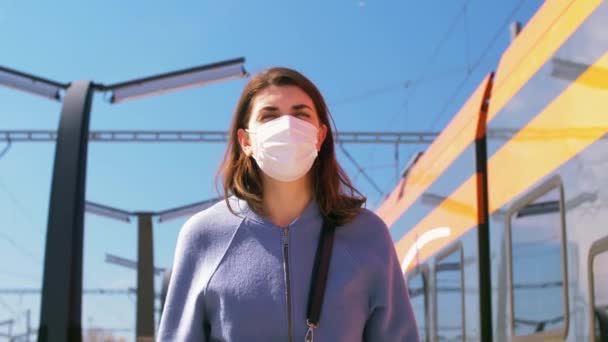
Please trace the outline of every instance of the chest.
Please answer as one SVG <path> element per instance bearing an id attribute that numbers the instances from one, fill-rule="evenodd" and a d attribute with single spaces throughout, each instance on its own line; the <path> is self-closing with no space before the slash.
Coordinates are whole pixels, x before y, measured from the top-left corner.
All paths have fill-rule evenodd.
<path id="1" fill-rule="evenodd" d="M 316 237 L 292 232 L 285 237 L 283 232 L 270 231 L 263 234 L 244 231 L 236 236 L 209 282 L 204 297 L 205 312 L 210 328 L 211 340 L 240 341 L 288 341 L 291 335 L 294 341 L 302 341 L 306 332 L 306 314 L 310 282 L 317 242 Z M 315 334 L 317 341 L 333 340 L 350 341 L 360 341 L 369 309 L 368 272 L 357 264 L 346 246 L 341 241 L 335 240 L 319 327 Z"/>

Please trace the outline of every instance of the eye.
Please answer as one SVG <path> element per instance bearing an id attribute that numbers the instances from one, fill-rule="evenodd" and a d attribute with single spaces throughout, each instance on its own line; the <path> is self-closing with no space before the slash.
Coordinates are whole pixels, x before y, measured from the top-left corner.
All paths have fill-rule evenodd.
<path id="1" fill-rule="evenodd" d="M 262 113 L 259 117 L 259 121 L 264 122 L 265 122 L 273 120 L 278 117 L 278 114 L 272 113 Z"/>
<path id="2" fill-rule="evenodd" d="M 301 119 L 310 118 L 310 114 L 309 114 L 305 112 L 298 112 L 294 114 L 296 117 Z"/>

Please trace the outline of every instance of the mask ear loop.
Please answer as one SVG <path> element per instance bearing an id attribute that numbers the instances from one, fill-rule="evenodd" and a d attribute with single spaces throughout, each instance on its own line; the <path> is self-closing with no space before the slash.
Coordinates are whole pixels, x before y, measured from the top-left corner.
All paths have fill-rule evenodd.
<path id="1" fill-rule="evenodd" d="M 257 133 L 248 129 L 244 129 L 245 132 L 250 135 L 254 135 Z M 253 151 L 253 145 L 251 141 L 251 140 L 249 141 L 252 149 L 252 153 Z M 251 156 L 248 157 L 253 157 L 253 152 Z"/>

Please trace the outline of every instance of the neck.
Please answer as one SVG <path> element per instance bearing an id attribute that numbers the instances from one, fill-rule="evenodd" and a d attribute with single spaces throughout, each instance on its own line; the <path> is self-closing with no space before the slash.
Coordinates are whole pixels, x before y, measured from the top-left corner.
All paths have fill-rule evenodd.
<path id="1" fill-rule="evenodd" d="M 264 175 L 263 183 L 264 191 L 263 201 L 264 213 L 273 223 L 281 227 L 285 227 L 302 214 L 305 209 L 313 198 L 310 177 L 306 176 L 298 180 L 291 182 L 280 182 Z"/>

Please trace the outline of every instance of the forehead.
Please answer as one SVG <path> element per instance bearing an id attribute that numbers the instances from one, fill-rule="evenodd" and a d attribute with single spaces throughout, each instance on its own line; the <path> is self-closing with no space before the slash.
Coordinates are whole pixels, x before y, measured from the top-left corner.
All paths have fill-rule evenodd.
<path id="1" fill-rule="evenodd" d="M 252 100 L 252 107 L 254 111 L 265 106 L 275 106 L 282 110 L 290 109 L 292 105 L 301 104 L 305 104 L 312 108 L 315 108 L 312 100 L 308 94 L 298 87 L 289 85 L 287 86 L 278 86 L 272 85 L 261 90 Z M 284 106 L 290 108 L 281 108 Z"/>

